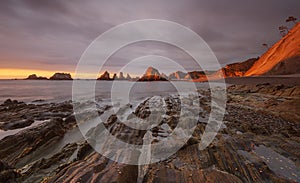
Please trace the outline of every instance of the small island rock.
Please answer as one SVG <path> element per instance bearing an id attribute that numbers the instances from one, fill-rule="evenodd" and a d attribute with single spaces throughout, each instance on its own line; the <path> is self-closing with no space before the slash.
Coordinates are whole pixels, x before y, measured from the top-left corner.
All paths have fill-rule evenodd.
<path id="1" fill-rule="evenodd" d="M 47 78 L 46 77 L 38 76 L 36 74 L 32 74 L 30 75 L 25 79 L 28 80 L 47 80 Z"/>
<path id="2" fill-rule="evenodd" d="M 167 79 L 160 74 L 158 70 L 152 67 L 150 67 L 146 70 L 145 74 L 137 81 L 167 81 Z"/>
<path id="3" fill-rule="evenodd" d="M 112 80 L 112 78 L 110 78 L 110 75 L 108 71 L 106 71 L 96 80 Z"/>
<path id="4" fill-rule="evenodd" d="M 50 77 L 50 80 L 72 80 L 72 78 L 70 74 L 68 73 L 55 73 L 54 75 Z"/>

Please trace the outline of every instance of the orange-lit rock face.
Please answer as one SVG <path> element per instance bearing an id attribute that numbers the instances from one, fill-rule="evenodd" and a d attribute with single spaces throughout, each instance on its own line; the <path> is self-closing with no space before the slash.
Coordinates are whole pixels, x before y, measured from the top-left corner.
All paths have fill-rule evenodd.
<path id="1" fill-rule="evenodd" d="M 198 79 L 194 79 L 194 81 L 201 81 L 214 80 L 222 78 L 233 77 L 240 77 L 244 76 L 246 72 L 250 69 L 257 60 L 257 58 L 252 58 L 243 62 L 230 64 L 225 66 L 225 67 L 211 74 L 206 75 L 208 76 L 201 77 Z"/>
<path id="2" fill-rule="evenodd" d="M 160 74 L 158 70 L 152 67 L 149 67 L 146 71 L 144 75 L 142 75 L 144 76 L 140 78 L 139 81 L 166 81 L 167 79 Z"/>
<path id="3" fill-rule="evenodd" d="M 257 60 L 257 58 L 253 58 L 251 59 L 250 59 L 240 63 L 236 63 L 227 65 L 226 67 L 222 69 L 223 75 L 225 77 L 239 77 L 244 76 L 244 75 L 253 65 Z"/>
<path id="4" fill-rule="evenodd" d="M 300 23 L 297 23 L 294 28 L 290 30 L 288 34 L 275 44 L 264 54 L 262 56 L 246 73 L 245 75 L 248 76 L 268 74 L 292 74 L 299 73 L 300 71 Z"/>
<path id="5" fill-rule="evenodd" d="M 146 76 L 160 76 L 160 74 L 158 70 L 152 67 L 150 67 L 145 71 L 147 72 L 143 75 Z"/>

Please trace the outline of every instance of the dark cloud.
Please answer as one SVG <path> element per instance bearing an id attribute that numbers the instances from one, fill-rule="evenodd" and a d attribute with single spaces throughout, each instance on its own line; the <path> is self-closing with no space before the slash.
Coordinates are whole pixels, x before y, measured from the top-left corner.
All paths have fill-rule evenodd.
<path id="1" fill-rule="evenodd" d="M 222 65 L 233 62 L 240 61 L 249 57 L 258 56 L 264 52 L 263 43 L 271 45 L 281 38 L 277 28 L 285 22 L 286 17 L 292 15 L 300 18 L 299 8 L 300 4 L 299 0 L 263 0 L 244 1 L 236 0 L 227 1 L 221 0 L 208 1 L 194 0 L 155 0 L 151 1 L 129 0 L 99 1 L 94 0 L 82 1 L 78 0 L 70 1 L 53 0 L 49 1 L 43 0 L 11 0 L 9 1 L 0 1 L 0 67 L 13 67 L 39 69 L 55 69 L 59 67 L 66 70 L 74 70 L 81 55 L 89 44 L 99 35 L 113 26 L 129 21 L 148 18 L 171 20 L 187 26 L 199 34 L 210 46 L 218 58 Z M 149 53 L 165 54 L 167 56 L 172 56 L 181 61 L 190 69 L 187 59 L 183 59 L 176 49 L 170 47 L 156 48 L 152 46 L 148 47 L 142 44 L 138 44 L 132 47 L 131 55 L 141 55 Z M 117 55 L 113 66 L 118 67 L 118 62 L 131 58 L 125 55 L 129 52 L 122 52 Z"/>

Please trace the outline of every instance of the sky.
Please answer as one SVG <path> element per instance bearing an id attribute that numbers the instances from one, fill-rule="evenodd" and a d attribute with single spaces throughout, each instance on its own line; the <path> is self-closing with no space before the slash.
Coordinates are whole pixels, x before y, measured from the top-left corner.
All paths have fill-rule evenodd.
<path id="1" fill-rule="evenodd" d="M 85 50 L 101 34 L 117 25 L 130 21 L 146 19 L 161 19 L 176 22 L 191 29 L 204 39 L 216 56 L 221 66 L 235 62 L 240 62 L 253 57 L 258 57 L 267 50 L 261 44 L 266 43 L 270 46 L 280 39 L 278 27 L 285 24 L 292 28 L 293 23 L 286 23 L 285 19 L 289 16 L 300 18 L 300 0 L 256 0 L 248 1 L 232 0 L 228 1 L 220 0 L 209 1 L 195 0 L 153 0 L 149 1 L 137 0 L 88 0 L 84 1 L 78 0 L 69 1 L 53 0 L 10 0 L 8 1 L 0 1 L 0 79 L 21 78 L 33 73 L 49 77 L 54 72 L 68 72 L 74 74 L 77 64 Z M 123 68 L 129 62 L 143 56 L 152 55 L 159 55 L 174 60 L 187 71 L 202 69 L 196 67 L 193 58 L 175 46 L 157 42 L 145 41 L 124 47 L 112 55 L 103 69 L 112 72 L 119 72 L 122 68 L 133 75 L 139 75 L 148 66 L 157 66 L 161 72 L 168 73 L 177 68 L 167 61 L 146 59 L 140 64 L 130 64 L 130 68 Z M 205 61 L 206 67 L 212 70 L 216 69 L 215 65 Z"/>

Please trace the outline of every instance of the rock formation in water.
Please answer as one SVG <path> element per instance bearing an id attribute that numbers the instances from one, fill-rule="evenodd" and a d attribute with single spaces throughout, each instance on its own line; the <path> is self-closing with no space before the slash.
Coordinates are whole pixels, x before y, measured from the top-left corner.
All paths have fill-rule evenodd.
<path id="1" fill-rule="evenodd" d="M 161 75 L 158 70 L 152 67 L 150 67 L 146 70 L 145 74 L 137 81 L 167 81 L 167 79 L 162 76 Z"/>
<path id="2" fill-rule="evenodd" d="M 188 73 L 185 73 L 181 71 L 177 71 L 175 72 L 170 74 L 169 77 L 170 80 L 180 80 L 184 79 L 187 74 Z"/>
<path id="3" fill-rule="evenodd" d="M 96 80 L 112 80 L 112 78 L 110 78 L 110 75 L 108 71 L 106 71 Z"/>
<path id="4" fill-rule="evenodd" d="M 115 73 L 113 76 L 112 80 L 117 80 L 118 78 L 117 74 Z"/>
<path id="5" fill-rule="evenodd" d="M 132 76 L 131 81 L 139 81 L 140 77 L 136 76 L 137 77 L 133 77 Z"/>
<path id="6" fill-rule="evenodd" d="M 130 75 L 128 74 L 127 73 L 126 80 L 131 80 L 132 79 Z"/>
<path id="7" fill-rule="evenodd" d="M 161 76 L 158 70 L 152 67 L 149 67 L 146 71 L 144 75 L 145 76 Z"/>
<path id="8" fill-rule="evenodd" d="M 47 80 L 47 78 L 46 77 L 38 76 L 35 74 L 31 74 L 33 75 L 29 75 L 26 79 L 27 80 Z"/>
<path id="9" fill-rule="evenodd" d="M 123 72 L 120 72 L 119 75 L 119 77 L 116 77 L 116 80 L 128 80 L 128 81 L 132 80 L 131 76 L 127 73 L 126 77 L 125 77 Z"/>
<path id="10" fill-rule="evenodd" d="M 191 80 L 191 76 L 189 74 L 186 74 L 185 78 L 184 76 L 184 80 Z"/>
<path id="11" fill-rule="evenodd" d="M 70 74 L 68 73 L 56 73 L 48 79 L 53 80 L 72 80 L 72 78 Z"/>
<path id="12" fill-rule="evenodd" d="M 205 72 L 203 71 L 191 71 L 193 72 L 188 72 L 185 78 L 190 79 L 197 79 L 205 77 Z"/>
<path id="13" fill-rule="evenodd" d="M 167 75 L 164 73 L 162 73 L 161 76 L 167 79 L 169 79 Z"/>
<path id="14" fill-rule="evenodd" d="M 126 80 L 126 79 L 123 74 L 123 72 L 120 72 L 119 75 L 118 80 Z"/>

